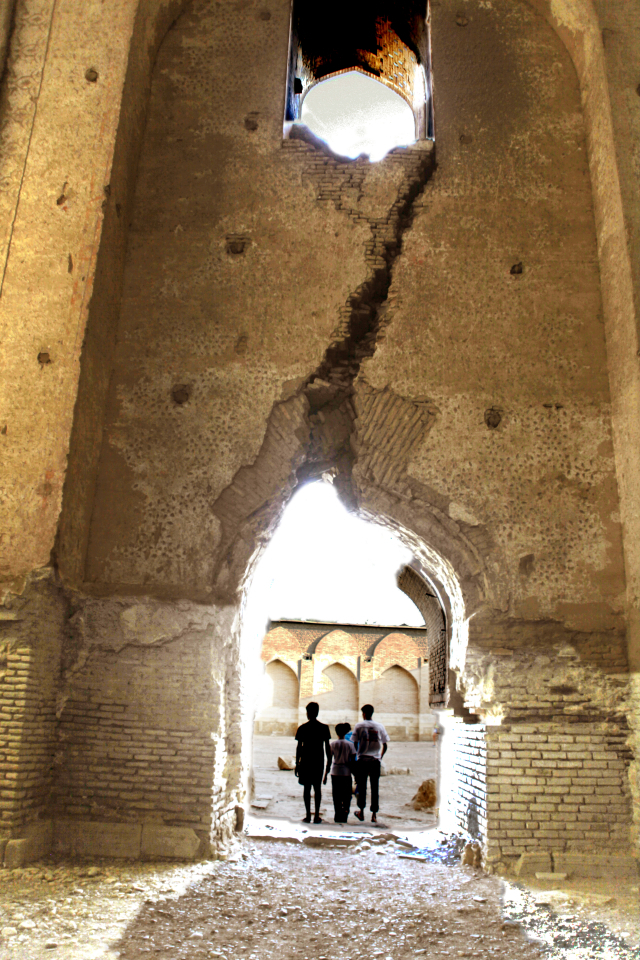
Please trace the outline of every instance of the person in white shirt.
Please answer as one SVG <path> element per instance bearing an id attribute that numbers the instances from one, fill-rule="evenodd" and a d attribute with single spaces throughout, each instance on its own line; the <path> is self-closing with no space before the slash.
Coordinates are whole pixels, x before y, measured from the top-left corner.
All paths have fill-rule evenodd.
<path id="1" fill-rule="evenodd" d="M 335 728 L 338 739 L 331 741 L 330 748 L 333 758 L 331 769 L 332 791 L 335 817 L 334 823 L 347 823 L 349 814 L 352 794 L 352 778 L 350 762 L 355 758 L 356 751 L 354 746 L 346 737 L 351 728 L 349 723 L 338 723 Z M 328 782 L 326 773 L 323 782 Z"/>
<path id="2" fill-rule="evenodd" d="M 383 725 L 371 720 L 375 708 L 369 704 L 365 704 L 361 709 L 363 720 L 357 724 L 353 733 L 353 743 L 357 750 L 357 761 L 355 765 L 355 775 L 357 786 L 357 803 L 359 809 L 355 811 L 355 815 L 358 820 L 363 821 L 366 803 L 367 779 L 369 779 L 371 788 L 371 823 L 377 823 L 377 813 L 379 809 L 379 789 L 380 767 L 381 761 L 387 750 L 389 737 Z"/>

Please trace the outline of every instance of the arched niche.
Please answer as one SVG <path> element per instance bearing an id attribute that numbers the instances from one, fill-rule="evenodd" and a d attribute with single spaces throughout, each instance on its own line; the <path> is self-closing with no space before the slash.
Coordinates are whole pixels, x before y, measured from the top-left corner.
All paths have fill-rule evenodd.
<path id="1" fill-rule="evenodd" d="M 259 686 L 258 697 L 258 706 L 254 721 L 254 733 L 260 735 L 293 735 L 298 724 L 299 688 L 298 677 L 291 667 L 279 659 L 273 659 L 267 664 Z"/>
<path id="2" fill-rule="evenodd" d="M 292 669 L 280 659 L 274 659 L 267 664 L 265 672 L 265 694 L 264 707 L 287 710 L 298 710 L 298 677 Z"/>
<path id="3" fill-rule="evenodd" d="M 333 663 L 324 669 L 321 676 L 318 691 L 315 698 L 320 707 L 320 720 L 334 725 L 342 720 L 348 720 L 352 724 L 358 709 L 358 683 L 354 673 L 341 663 Z"/>
<path id="4" fill-rule="evenodd" d="M 416 680 L 408 670 L 398 664 L 394 664 L 386 669 L 375 681 L 373 705 L 376 711 L 375 715 L 376 719 L 385 715 L 407 715 L 412 718 L 417 718 L 419 711 L 419 689 Z"/>

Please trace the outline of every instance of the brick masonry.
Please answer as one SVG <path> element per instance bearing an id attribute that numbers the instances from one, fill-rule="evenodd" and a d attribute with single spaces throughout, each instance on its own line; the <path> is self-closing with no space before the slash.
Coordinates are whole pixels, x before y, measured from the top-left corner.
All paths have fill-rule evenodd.
<path id="1" fill-rule="evenodd" d="M 62 635 L 67 605 L 59 595 L 51 571 L 45 571 L 41 577 L 34 578 L 28 589 L 10 602 L 9 609 L 0 606 L 0 840 L 22 835 L 26 828 L 46 815 L 50 797 L 56 741 L 55 699 L 57 690 Z"/>
<path id="2" fill-rule="evenodd" d="M 151 649 L 130 647 L 121 652 L 101 651 L 96 653 L 74 680 L 59 721 L 58 737 L 62 756 L 56 775 L 52 801 L 53 816 L 116 821 L 151 821 L 170 826 L 190 827 L 206 840 L 210 836 L 216 789 L 212 779 L 217 755 L 211 732 L 219 727 L 219 691 L 211 680 L 211 654 L 207 643 L 199 640 L 179 640 Z"/>
<path id="3" fill-rule="evenodd" d="M 433 723 L 426 690 L 429 676 L 428 654 L 430 643 L 429 630 L 425 628 L 381 627 L 278 621 L 264 637 L 261 658 L 266 662 L 265 687 L 268 698 L 256 715 L 255 732 L 259 734 L 281 733 L 292 734 L 305 717 L 304 707 L 312 698 L 319 703 L 324 721 L 332 724 L 345 720 L 353 724 L 359 719 L 359 707 L 365 702 L 371 702 L 376 710 L 376 716 L 394 739 L 411 740 L 431 737 Z M 292 675 L 297 678 L 299 694 L 298 710 L 293 711 L 290 691 Z"/>
<path id="4" fill-rule="evenodd" d="M 449 736 L 455 774 L 450 804 L 458 826 L 485 840 L 487 863 L 512 865 L 524 853 L 540 852 L 585 854 L 605 851 L 618 856 L 629 855 L 633 819 L 630 768 L 633 758 L 625 709 L 628 681 L 623 634 L 609 629 L 596 636 L 546 623 L 526 626 L 507 620 L 480 618 L 473 624 L 463 681 L 466 685 L 466 706 L 480 713 L 493 712 L 493 719 L 485 724 L 455 723 Z M 487 688 L 482 685 L 489 672 L 492 677 L 491 706 L 482 700 Z"/>

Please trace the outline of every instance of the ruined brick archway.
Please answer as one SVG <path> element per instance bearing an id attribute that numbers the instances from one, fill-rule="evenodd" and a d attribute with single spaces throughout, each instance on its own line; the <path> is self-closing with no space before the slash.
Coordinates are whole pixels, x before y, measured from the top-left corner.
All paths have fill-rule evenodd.
<path id="1" fill-rule="evenodd" d="M 242 612 L 238 594 L 295 484 L 329 473 L 351 507 L 399 532 L 446 599 L 450 661 L 467 707 L 482 722 L 448 727 L 459 783 L 486 777 L 486 807 L 467 797 L 492 859 L 511 865 L 522 852 L 581 856 L 607 845 L 619 858 L 630 845 L 629 726 L 625 624 L 635 665 L 637 617 L 632 609 L 623 624 L 623 582 L 616 482 L 620 483 L 630 607 L 637 593 L 638 386 L 636 329 L 618 164 L 601 31 L 591 3 L 539 3 L 572 53 L 579 82 L 556 35 L 522 3 L 495 1 L 458 26 L 454 3 L 443 3 L 435 16 L 443 124 L 437 172 L 432 149 L 421 143 L 378 166 L 340 165 L 303 143 L 280 143 L 288 9 L 246 23 L 231 50 L 225 17 L 196 2 L 162 44 L 143 138 L 151 68 L 162 34 L 181 4 L 119 2 L 86 32 L 68 66 L 69 12 L 58 8 L 37 70 L 32 125 L 17 145 L 6 197 L 6 264 L 2 309 L 10 344 L 1 437 L 9 472 L 2 527 L 7 597 L 7 680 L 19 777 L 5 804 L 11 837 L 48 836 L 42 824 L 55 823 L 60 848 L 104 836 L 150 855 L 162 848 L 157 831 L 177 831 L 191 849 L 229 836 L 243 791 Z M 553 796 L 555 837 L 535 800 L 525 829 L 496 818 L 525 776 Z M 481 51 L 500 35 L 489 75 L 461 52 L 464 42 Z M 51 237 L 60 262 L 30 256 L 41 236 Z M 162 789 L 174 764 L 194 790 Z M 48 567 L 67 477 L 56 555 L 63 584 Z M 544 766 L 527 765 L 522 736 L 533 737 Z M 570 770 L 607 770 L 606 784 L 587 784 Z M 76 67 L 100 54 L 97 84 Z M 25 290 L 44 291 L 25 323 Z M 72 125 L 55 104 L 80 104 Z M 238 56 L 248 68 L 230 95 Z M 78 401 L 67 469 L 73 404 Z M 613 814 L 603 825 L 598 804 Z"/>

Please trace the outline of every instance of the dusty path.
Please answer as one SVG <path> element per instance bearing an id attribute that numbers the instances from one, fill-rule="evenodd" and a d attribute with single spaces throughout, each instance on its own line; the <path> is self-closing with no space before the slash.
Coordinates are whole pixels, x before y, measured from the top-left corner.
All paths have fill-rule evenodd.
<path id="1" fill-rule="evenodd" d="M 344 849 L 319 850 L 298 845 L 268 843 L 256 848 L 240 865 L 225 865 L 172 905 L 147 904 L 119 947 L 122 960 L 135 960 L 150 953 L 168 960 L 201 960 L 212 957 L 291 960 L 368 960 L 373 957 L 407 960 L 416 956 L 494 958 L 516 960 L 540 957 L 539 948 L 527 942 L 517 927 L 504 924 L 500 914 L 499 883 L 480 874 L 445 867 L 402 860 L 387 846 L 373 847 L 358 856 Z"/>
<path id="2" fill-rule="evenodd" d="M 631 960 L 640 954 L 612 932 L 608 918 L 571 900 L 569 895 L 554 911 L 536 906 L 530 894 L 507 887 L 508 919 L 503 916 L 504 883 L 473 868 L 403 859 L 404 849 L 393 842 L 358 841 L 356 847 L 324 849 L 300 843 L 246 841 L 235 861 L 189 864 L 149 864 L 112 861 L 37 864 L 25 871 L 0 873 L 0 959 L 5 960 L 148 960 L 371 960 L 441 960 L 464 957 L 480 960 L 534 960 L 540 956 L 554 960 Z M 547 947 L 527 941 L 523 926 L 544 933 Z"/>

